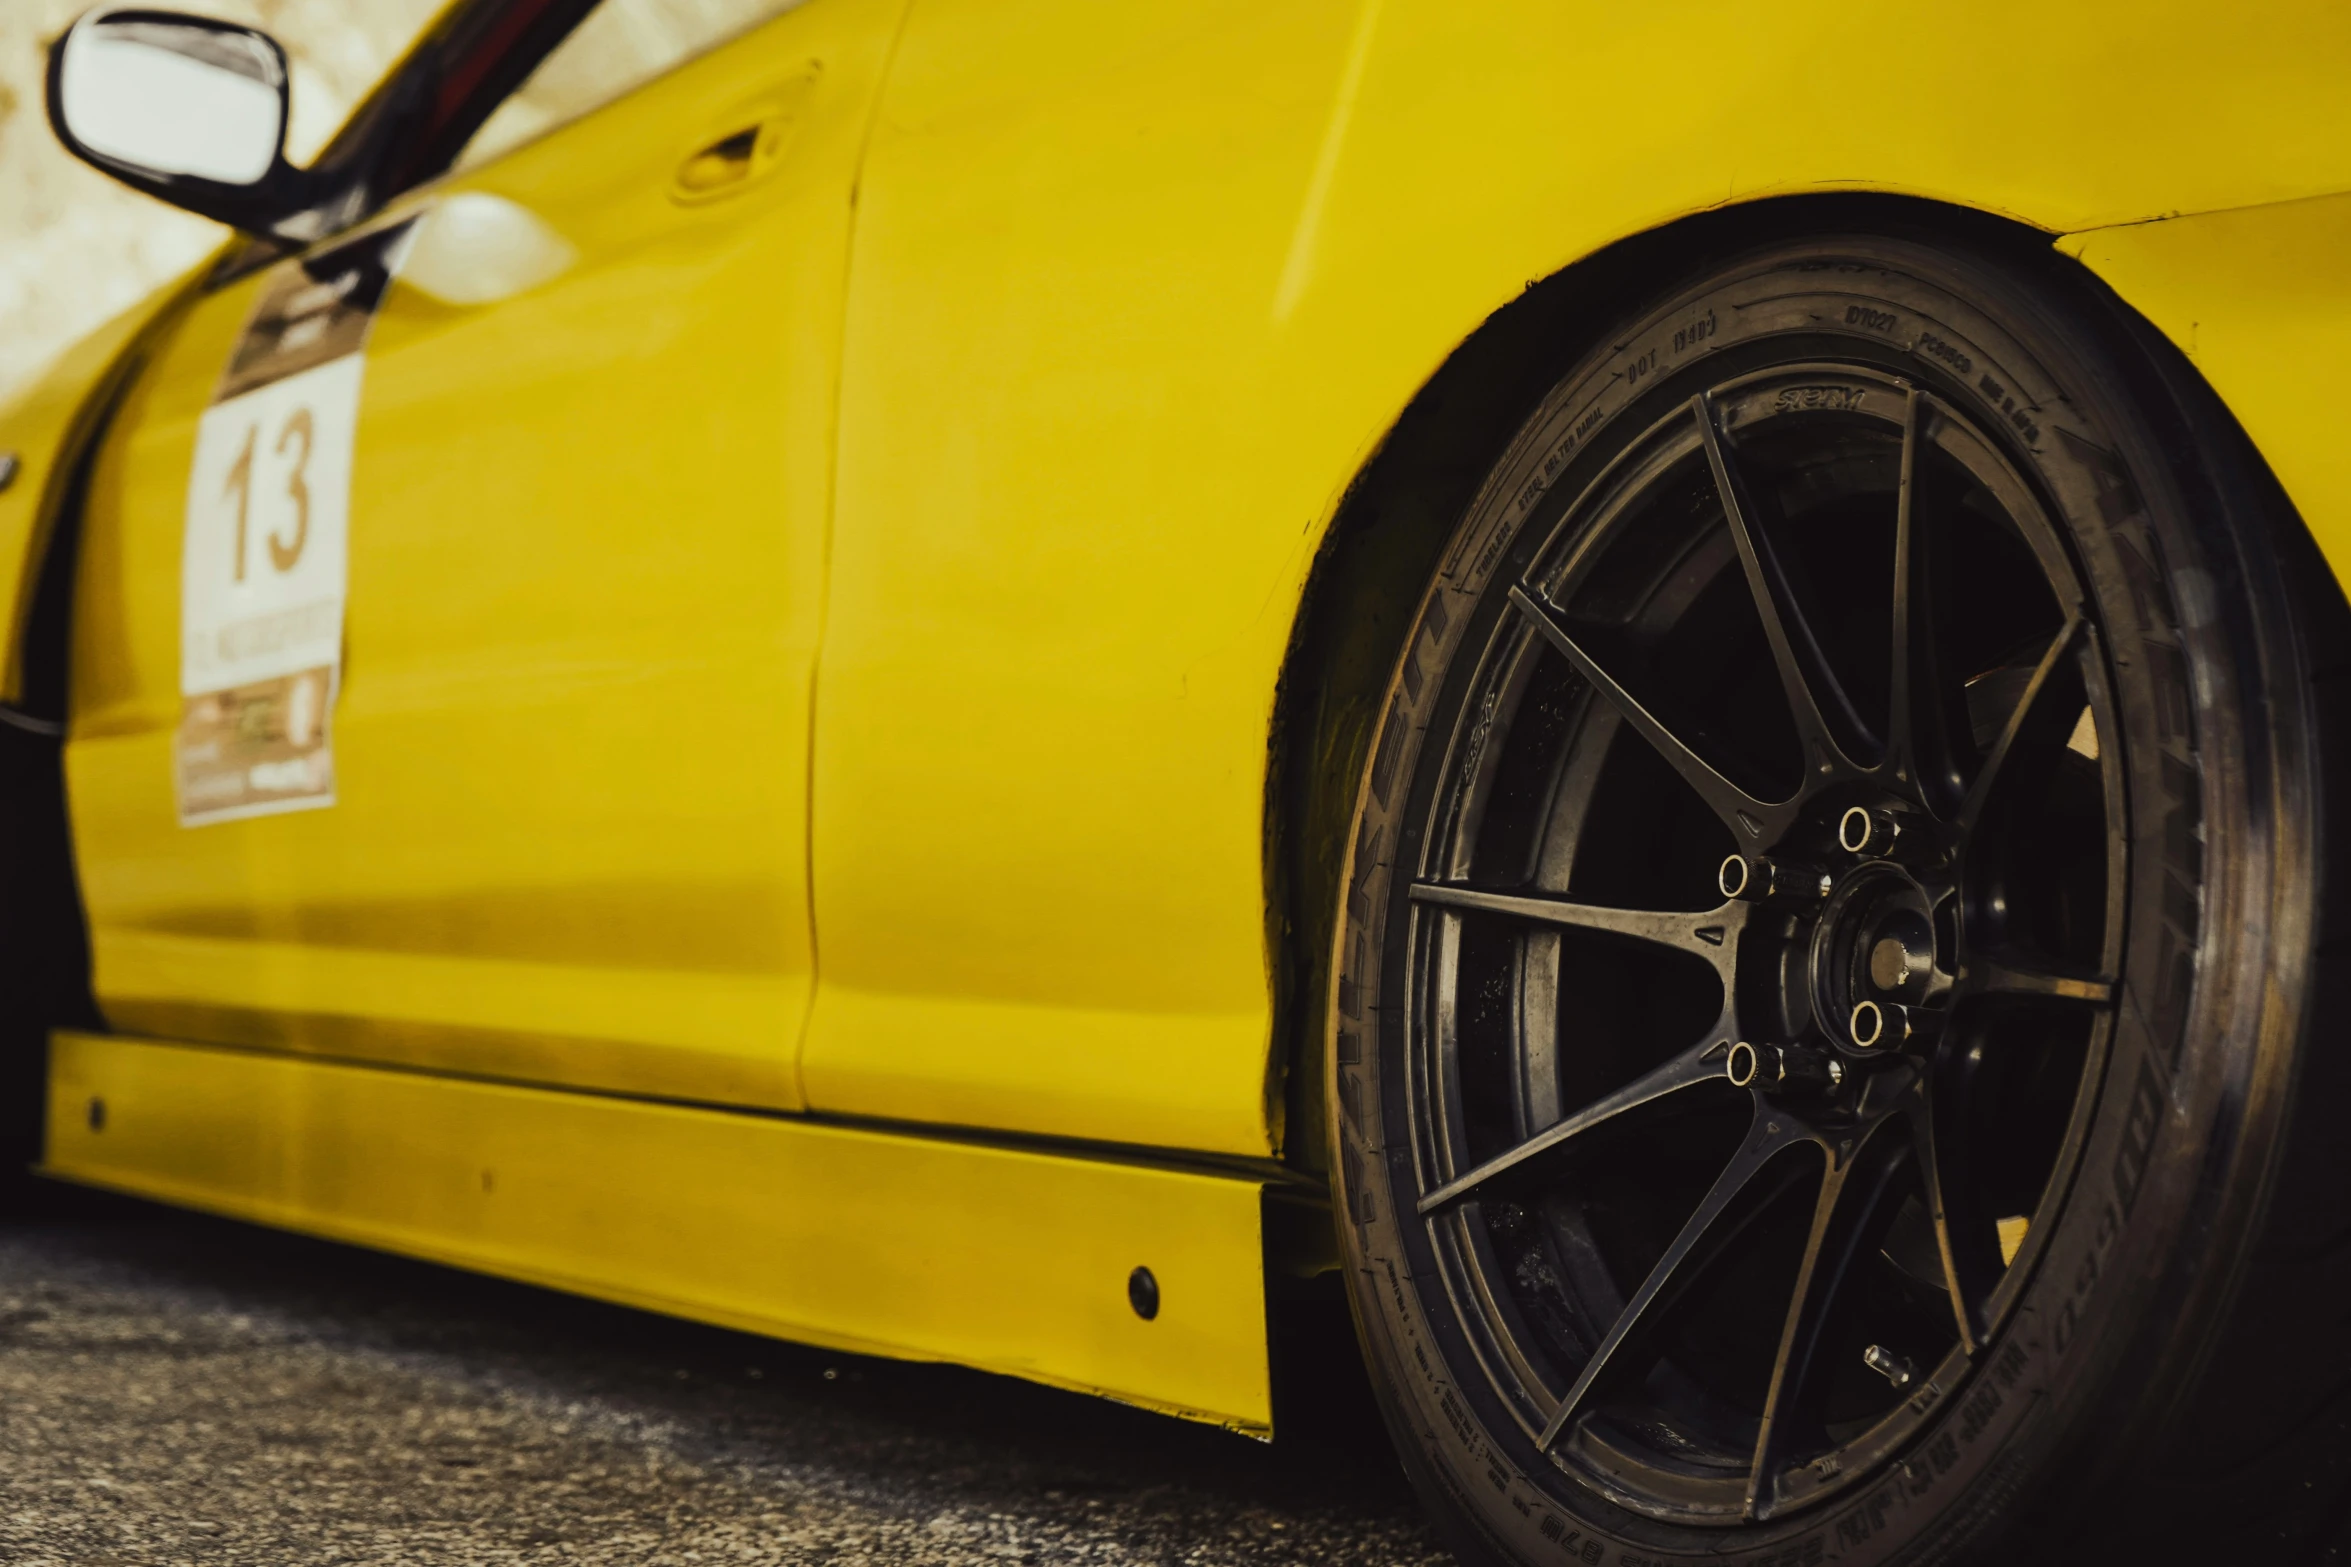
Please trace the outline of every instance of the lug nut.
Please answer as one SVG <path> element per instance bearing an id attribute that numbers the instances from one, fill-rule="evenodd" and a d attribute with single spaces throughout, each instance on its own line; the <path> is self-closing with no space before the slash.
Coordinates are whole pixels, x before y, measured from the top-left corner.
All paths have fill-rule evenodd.
<path id="1" fill-rule="evenodd" d="M 1855 1005 L 1849 1017 L 1849 1034 L 1855 1046 L 1866 1049 L 1899 1045 L 1917 1036 L 1928 1020 L 1919 1010 L 1896 1003 L 1865 1000 Z"/>
<path id="2" fill-rule="evenodd" d="M 1900 820 L 1891 812 L 1856 806 L 1849 809 L 1840 820 L 1838 837 L 1840 846 L 1850 853 L 1882 858 L 1892 853 L 1901 831 Z"/>
<path id="3" fill-rule="evenodd" d="M 1734 853 L 1725 859 L 1718 870 L 1718 885 L 1725 898 L 1756 902 L 1771 897 L 1826 897 L 1832 885 L 1829 874 L 1816 868 L 1761 856 L 1748 856 Z"/>
<path id="4" fill-rule="evenodd" d="M 1736 1087 L 1759 1085 L 1767 1091 L 1786 1092 L 1805 1090 L 1824 1092 L 1841 1085 L 1844 1074 L 1842 1064 L 1824 1053 L 1796 1046 L 1756 1045 L 1743 1041 L 1732 1045 L 1725 1064 L 1727 1079 Z"/>
<path id="5" fill-rule="evenodd" d="M 1823 1052 L 1798 1046 L 1779 1046 L 1775 1051 L 1777 1079 L 1773 1086 L 1783 1091 L 1800 1091 L 1825 1092 L 1840 1085 L 1843 1077 L 1842 1064 Z"/>
<path id="6" fill-rule="evenodd" d="M 1718 885 L 1723 895 L 1730 899 L 1745 899 L 1761 896 L 1768 887 L 1768 879 L 1758 876 L 1758 862 L 1751 863 L 1746 856 L 1734 853 L 1723 861 L 1718 871 Z M 1762 886 L 1755 885 L 1761 879 Z"/>

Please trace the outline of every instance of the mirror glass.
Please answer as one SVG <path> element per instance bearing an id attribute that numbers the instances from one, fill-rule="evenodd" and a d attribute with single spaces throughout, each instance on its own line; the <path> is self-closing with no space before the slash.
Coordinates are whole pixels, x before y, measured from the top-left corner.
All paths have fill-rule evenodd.
<path id="1" fill-rule="evenodd" d="M 283 59 L 266 39 L 249 31 L 143 14 L 94 17 L 75 27 L 65 41 L 58 77 L 58 111 L 68 133 L 94 154 L 150 173 L 201 178 L 235 186 L 258 183 L 271 171 L 279 155 L 284 127 L 285 81 Z"/>

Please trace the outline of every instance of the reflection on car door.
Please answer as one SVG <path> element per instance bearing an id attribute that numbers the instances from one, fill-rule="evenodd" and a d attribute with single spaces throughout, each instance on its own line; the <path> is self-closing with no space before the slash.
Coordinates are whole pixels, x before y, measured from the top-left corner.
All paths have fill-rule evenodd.
<path id="1" fill-rule="evenodd" d="M 382 247 L 397 270 L 346 378 L 354 380 L 343 636 L 312 660 L 334 700 L 316 714 L 292 692 L 204 710 L 210 740 L 182 728 L 201 700 L 182 691 L 183 535 L 207 506 L 258 582 L 295 538 L 295 514 L 332 525 L 317 463 L 285 409 L 255 419 L 250 457 L 190 479 L 199 428 L 258 306 L 335 284 L 336 268 L 290 260 L 209 294 L 181 323 L 124 404 L 96 474 L 78 593 L 68 777 L 101 1009 L 119 1030 L 697 1100 L 785 1107 L 798 1103 L 793 1054 L 811 983 L 805 833 L 809 688 L 819 619 L 834 371 L 854 163 L 900 0 L 817 0 L 573 123 L 400 204 L 416 228 Z M 187 810 L 191 746 L 276 745 L 245 809 Z M 314 409 L 310 439 L 327 451 L 332 416 Z M 220 802 L 246 784 L 198 780 Z"/>

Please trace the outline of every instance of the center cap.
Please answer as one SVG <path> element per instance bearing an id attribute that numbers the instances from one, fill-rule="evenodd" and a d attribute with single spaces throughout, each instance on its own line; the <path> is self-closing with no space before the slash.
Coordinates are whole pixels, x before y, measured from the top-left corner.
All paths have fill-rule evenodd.
<path id="1" fill-rule="evenodd" d="M 1925 889 L 1901 867 L 1877 860 L 1859 865 L 1837 881 L 1815 927 L 1809 964 L 1814 1017 L 1842 1044 L 1868 1049 L 1852 1035 L 1847 1023 L 1858 1003 L 1869 1002 L 1915 1006 L 1925 999 L 1935 973 L 1935 937 L 1929 897 Z"/>
<path id="2" fill-rule="evenodd" d="M 1917 910 L 1899 906 L 1886 912 L 1878 922 L 1876 939 L 1868 944 L 1866 972 L 1870 986 L 1882 997 L 1900 999 L 1919 991 L 1932 970 L 1934 953 L 1931 923 Z"/>

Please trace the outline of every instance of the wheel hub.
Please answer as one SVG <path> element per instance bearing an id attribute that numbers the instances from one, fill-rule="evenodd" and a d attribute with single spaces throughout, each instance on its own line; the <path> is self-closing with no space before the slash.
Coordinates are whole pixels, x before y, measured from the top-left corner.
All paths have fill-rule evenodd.
<path id="1" fill-rule="evenodd" d="M 1870 804 L 1846 809 L 1828 846 L 1828 835 L 1799 826 L 1767 855 L 1732 855 L 1718 875 L 1725 896 L 1768 905 L 1780 918 L 1757 921 L 1754 975 L 1767 975 L 1780 1024 L 1772 1049 L 1841 1054 L 1849 1066 L 1886 1055 L 1897 1045 L 1932 1042 L 1961 962 L 1952 944 L 1957 930 L 1946 918 L 1939 934 L 1938 909 L 1952 895 L 1955 857 L 1930 824 L 1908 815 L 1900 805 Z M 1754 1059 L 1762 1065 L 1733 1081 L 1772 1089 L 1774 1055 L 1768 1050 Z M 1802 1075 L 1805 1087 L 1818 1084 L 1816 1072 Z"/>
<path id="2" fill-rule="evenodd" d="M 1830 893 L 1812 929 L 1807 961 L 1801 969 L 1809 988 L 1810 1014 L 1833 1046 L 1872 1054 L 1883 1050 L 1883 1031 L 1861 1032 L 1854 1027 L 1855 1013 L 1866 1005 L 1920 1009 L 1948 987 L 1948 963 L 1937 947 L 1934 914 L 1936 893 L 1909 870 L 1886 861 L 1864 860 L 1833 876 Z"/>

